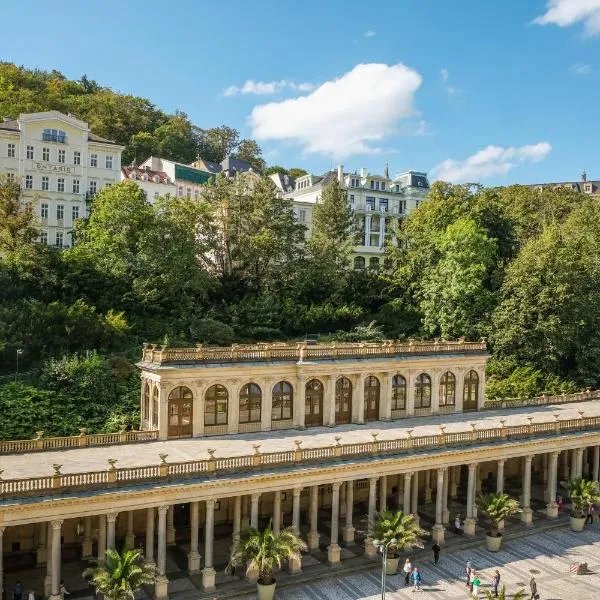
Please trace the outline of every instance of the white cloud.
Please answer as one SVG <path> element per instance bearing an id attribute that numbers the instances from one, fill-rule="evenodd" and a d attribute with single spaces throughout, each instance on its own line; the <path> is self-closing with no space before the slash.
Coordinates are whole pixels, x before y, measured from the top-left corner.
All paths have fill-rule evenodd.
<path id="1" fill-rule="evenodd" d="M 577 63 L 570 66 L 570 71 L 577 75 L 587 75 L 591 73 L 593 69 L 592 65 L 590 64 Z"/>
<path id="2" fill-rule="evenodd" d="M 448 69 L 444 68 L 443 67 L 440 71 L 440 75 L 442 79 L 443 82 L 447 82 L 449 77 L 449 73 Z"/>
<path id="3" fill-rule="evenodd" d="M 448 84 L 450 76 L 450 71 L 446 68 L 442 68 L 440 71 L 440 75 L 441 79 L 444 84 L 445 89 L 447 93 L 450 97 L 455 97 L 460 95 L 464 93 L 464 90 L 455 86 Z"/>
<path id="4" fill-rule="evenodd" d="M 230 86 L 223 91 L 223 96 L 233 96 L 238 94 L 267 95 L 277 94 L 286 89 L 303 92 L 311 91 L 315 86 L 309 82 L 300 83 L 284 80 L 268 82 L 257 81 L 251 80 L 247 80 L 241 87 L 235 86 Z"/>
<path id="5" fill-rule="evenodd" d="M 364 31 L 363 36 L 368 38 L 373 37 L 376 35 L 376 32 L 372 30 L 369 30 L 365 32 Z"/>
<path id="6" fill-rule="evenodd" d="M 373 63 L 358 65 L 337 79 L 325 82 L 307 96 L 260 105 L 254 108 L 249 118 L 249 123 L 252 128 L 252 137 L 259 140 L 283 140 L 298 144 L 302 147 L 305 153 L 321 153 L 337 157 L 378 152 L 382 149 L 375 144 L 394 133 L 399 122 L 415 114 L 412 106 L 415 94 L 421 84 L 422 78 L 417 72 L 402 64 L 390 65 Z"/>
<path id="7" fill-rule="evenodd" d="M 551 145 L 547 142 L 541 142 L 537 144 L 506 148 L 490 145 L 478 151 L 463 161 L 451 159 L 446 159 L 432 169 L 434 178 L 452 182 L 476 182 L 491 176 L 507 173 L 521 163 L 530 162 L 538 162 L 544 159 L 552 149 Z"/>
<path id="8" fill-rule="evenodd" d="M 540 25 L 556 24 L 560 27 L 564 27 L 572 25 L 583 21 L 585 33 L 590 36 L 600 34 L 600 0 L 547 0 L 547 9 L 545 13 L 537 17 L 533 22 Z"/>

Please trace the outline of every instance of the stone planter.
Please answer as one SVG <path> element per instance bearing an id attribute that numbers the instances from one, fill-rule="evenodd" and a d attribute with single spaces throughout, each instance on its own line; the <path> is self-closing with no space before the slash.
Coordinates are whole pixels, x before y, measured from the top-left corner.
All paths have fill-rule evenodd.
<path id="1" fill-rule="evenodd" d="M 276 583 L 274 580 L 272 584 L 265 584 L 257 583 L 258 600 L 273 600 L 275 591 Z"/>
<path id="2" fill-rule="evenodd" d="M 486 547 L 488 551 L 492 552 L 496 552 L 500 551 L 501 547 L 502 539 L 502 535 L 493 536 L 488 533 L 486 536 Z"/>
<path id="3" fill-rule="evenodd" d="M 585 517 L 575 517 L 571 515 L 570 518 L 570 522 L 571 530 L 575 532 L 582 532 L 585 526 Z"/>
<path id="4" fill-rule="evenodd" d="M 400 559 L 400 557 L 397 557 L 393 558 L 387 558 L 386 561 L 386 575 L 395 575 L 397 572 Z"/>

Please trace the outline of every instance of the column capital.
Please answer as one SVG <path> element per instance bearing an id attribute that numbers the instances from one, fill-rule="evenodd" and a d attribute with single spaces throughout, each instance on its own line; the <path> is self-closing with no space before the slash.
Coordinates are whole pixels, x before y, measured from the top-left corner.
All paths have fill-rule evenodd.
<path id="1" fill-rule="evenodd" d="M 0 537 L 2 536 L 6 528 L 5 526 L 0 526 Z"/>
<path id="2" fill-rule="evenodd" d="M 260 500 L 261 493 L 259 492 L 255 492 L 251 494 L 251 501 L 254 502 L 258 502 L 259 498 Z M 214 504 L 214 500 L 212 500 L 213 506 Z M 209 501 L 207 499 L 207 506 Z"/>
<path id="3" fill-rule="evenodd" d="M 534 455 L 530 454 L 529 454 L 524 457 L 525 458 L 525 462 L 530 464 L 530 466 Z"/>
<path id="4" fill-rule="evenodd" d="M 204 502 L 206 502 L 206 508 L 209 509 L 214 510 L 215 504 L 216 503 L 215 499 L 208 499 Z M 254 493 L 252 496 L 254 497 Z"/>
<path id="5" fill-rule="evenodd" d="M 162 505 L 158 507 L 158 513 L 164 515 L 167 513 L 170 507 L 169 505 Z"/>
<path id="6" fill-rule="evenodd" d="M 550 457 L 554 459 L 558 459 L 560 452 L 558 451 L 553 451 L 549 453 Z"/>
<path id="7" fill-rule="evenodd" d="M 448 471 L 446 470 L 449 469 L 446 466 L 442 467 L 438 467 L 437 472 L 438 470 L 438 474 L 441 473 L 443 474 Z"/>
<path id="8" fill-rule="evenodd" d="M 404 473 L 404 477 L 405 481 L 410 481 L 410 480 L 412 477 L 413 473 L 411 472 L 406 472 L 408 473 Z"/>
<path id="9" fill-rule="evenodd" d="M 51 525 L 53 530 L 60 530 L 64 521 L 65 520 L 59 519 L 55 520 L 53 520 L 51 521 Z"/>
<path id="10" fill-rule="evenodd" d="M 471 463 L 468 465 L 468 469 L 470 473 L 474 473 L 476 471 L 478 464 L 479 463 Z"/>
<path id="11" fill-rule="evenodd" d="M 375 486 L 376 485 L 378 480 L 379 480 L 379 476 L 373 476 L 375 477 L 370 477 L 369 480 L 371 486 Z"/>
<path id="12" fill-rule="evenodd" d="M 504 465 L 506 461 L 506 459 L 502 458 L 501 459 L 497 459 L 497 464 L 500 465 Z"/>
<path id="13" fill-rule="evenodd" d="M 332 485 L 332 490 L 337 491 L 339 491 L 341 484 L 341 482 L 333 482 Z"/>
<path id="14" fill-rule="evenodd" d="M 113 512 L 111 513 L 107 513 L 106 516 L 107 522 L 113 522 L 113 524 L 116 520 L 118 515 L 118 512 Z"/>
<path id="15" fill-rule="evenodd" d="M 294 497 L 298 497 L 300 496 L 303 489 L 302 487 L 294 487 L 292 491 Z"/>

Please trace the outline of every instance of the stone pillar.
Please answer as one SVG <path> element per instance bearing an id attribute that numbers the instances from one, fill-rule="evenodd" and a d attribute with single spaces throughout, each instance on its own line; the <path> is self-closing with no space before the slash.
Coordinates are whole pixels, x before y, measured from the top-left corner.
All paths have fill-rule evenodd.
<path id="1" fill-rule="evenodd" d="M 331 526 L 330 544 L 328 547 L 328 562 L 331 564 L 336 564 L 340 562 L 341 549 L 338 543 L 339 541 L 339 510 L 340 482 L 333 482 L 332 487 Z"/>
<path id="2" fill-rule="evenodd" d="M 155 564 L 154 547 L 155 517 L 155 511 L 154 507 L 152 507 L 147 509 L 146 514 L 146 530 L 145 553 L 145 559 L 147 563 L 151 564 Z"/>
<path id="3" fill-rule="evenodd" d="M 561 452 L 562 457 L 563 479 L 566 481 L 570 479 L 569 474 L 569 450 L 565 450 Z"/>
<path id="4" fill-rule="evenodd" d="M 239 430 L 239 393 L 242 385 L 239 381 L 235 381 L 231 386 L 229 390 L 228 415 L 227 433 L 237 433 Z"/>
<path id="5" fill-rule="evenodd" d="M 570 450 L 571 462 L 570 474 L 570 478 L 575 478 L 578 476 L 577 473 L 577 459 L 576 450 Z"/>
<path id="6" fill-rule="evenodd" d="M 127 531 L 125 539 L 125 549 L 133 549 L 135 546 L 134 520 L 134 512 L 135 511 L 131 510 L 127 512 Z"/>
<path id="7" fill-rule="evenodd" d="M 366 375 L 361 373 L 357 376 L 356 390 L 353 390 L 353 406 L 356 406 L 356 423 L 360 424 L 364 424 L 365 402 L 365 383 Z"/>
<path id="8" fill-rule="evenodd" d="M 300 487 L 295 487 L 292 491 L 293 495 L 292 516 L 292 526 L 296 534 L 300 534 L 300 500 L 302 488 Z M 301 559 L 291 558 L 288 562 L 290 572 L 294 574 L 300 573 L 302 568 Z"/>
<path id="9" fill-rule="evenodd" d="M 205 541 L 205 564 L 202 573 L 202 584 L 204 592 L 210 592 L 215 591 L 215 585 L 216 573 L 213 567 L 213 550 L 214 528 L 214 515 L 215 499 L 208 499 L 206 503 Z M 258 508 L 258 499 L 256 505 Z"/>
<path id="10" fill-rule="evenodd" d="M 458 494 L 458 480 L 457 473 L 460 469 L 460 467 L 450 467 L 449 471 L 450 475 L 450 479 L 449 492 L 450 498 L 455 499 Z"/>
<path id="11" fill-rule="evenodd" d="M 347 487 L 346 492 L 346 503 L 345 526 L 343 534 L 344 543 L 349 544 L 354 543 L 355 535 L 355 530 L 353 526 L 353 512 L 354 490 L 354 481 L 347 481 L 346 484 Z"/>
<path id="12" fill-rule="evenodd" d="M 386 421 L 392 420 L 391 419 L 392 391 L 393 373 L 381 373 L 381 386 L 382 394 L 380 397 L 380 419 Z"/>
<path id="13" fill-rule="evenodd" d="M 378 477 L 371 477 L 369 480 L 369 491 L 368 514 L 368 524 L 367 537 L 365 541 L 365 555 L 372 558 L 376 556 L 377 550 L 373 543 L 373 526 L 375 517 L 376 505 L 376 494 Z"/>
<path id="14" fill-rule="evenodd" d="M 432 372 L 431 375 L 431 414 L 435 415 L 439 415 L 440 397 L 440 380 L 441 374 L 437 372 Z"/>
<path id="15" fill-rule="evenodd" d="M 379 512 L 382 513 L 387 510 L 387 476 L 383 475 L 380 479 L 380 493 Z"/>
<path id="16" fill-rule="evenodd" d="M 175 545 L 175 539 L 176 531 L 174 523 L 174 505 L 170 505 L 167 514 L 167 545 Z"/>
<path id="17" fill-rule="evenodd" d="M 496 490 L 498 494 L 504 493 L 504 475 L 505 459 L 499 459 L 497 462 L 497 490 Z"/>
<path id="18" fill-rule="evenodd" d="M 407 380 L 406 397 L 406 416 L 414 415 L 415 409 L 414 405 L 415 403 L 415 392 L 414 379 L 417 372 L 413 370 L 409 370 L 406 380 Z"/>
<path id="19" fill-rule="evenodd" d="M 464 530 L 466 535 L 473 536 L 475 535 L 476 525 L 476 521 L 473 515 L 474 503 L 475 481 L 477 466 L 476 462 L 468 465 L 468 475 L 467 498 L 467 516 L 464 522 Z"/>
<path id="20" fill-rule="evenodd" d="M 4 595 L 2 593 L 5 589 L 4 585 L 3 564 L 3 535 L 5 530 L 5 526 L 0 526 L 0 595 Z"/>
<path id="21" fill-rule="evenodd" d="M 444 527 L 442 522 L 443 518 L 442 511 L 443 513 L 443 499 L 444 477 L 445 468 L 438 468 L 437 473 L 436 500 L 435 523 L 432 534 L 434 542 L 439 544 L 444 542 Z"/>
<path id="22" fill-rule="evenodd" d="M 200 570 L 200 566 L 199 541 L 199 501 L 190 502 L 190 550 L 188 554 L 188 570 L 190 574 L 197 574 Z"/>
<path id="23" fill-rule="evenodd" d="M 524 456 L 523 473 L 523 504 L 521 516 L 522 522 L 528 525 L 532 523 L 532 511 L 530 507 L 531 489 L 531 473 L 532 455 Z"/>
<path id="24" fill-rule="evenodd" d="M 61 528 L 64 520 L 53 520 L 51 523 L 52 530 L 51 547 L 51 561 L 52 565 L 51 580 L 51 593 L 50 600 L 62 600 L 62 596 L 60 591 L 61 573 Z"/>
<path id="25" fill-rule="evenodd" d="M 106 515 L 107 529 L 107 549 L 115 549 L 115 539 L 116 523 L 116 519 L 119 514 L 115 512 L 113 513 L 109 513 Z"/>
<path id="26" fill-rule="evenodd" d="M 46 525 L 47 533 L 46 540 L 47 538 L 47 547 L 46 574 L 44 581 L 44 596 L 48 598 L 52 595 L 52 541 L 53 537 L 52 522 L 48 522 Z M 106 526 L 104 529 L 106 530 Z"/>
<path id="27" fill-rule="evenodd" d="M 294 394 L 293 409 L 294 424 L 297 429 L 305 429 L 305 407 L 306 377 L 303 375 L 298 375 L 296 393 Z"/>
<path id="28" fill-rule="evenodd" d="M 424 503 L 429 504 L 432 500 L 431 476 L 431 470 L 427 469 L 424 473 Z"/>
<path id="29" fill-rule="evenodd" d="M 263 379 L 259 382 L 262 392 L 261 419 L 261 431 L 267 431 L 271 430 L 272 418 L 272 400 L 273 386 L 277 383 L 267 379 Z"/>
<path id="30" fill-rule="evenodd" d="M 575 476 L 581 478 L 583 475 L 583 448 L 577 448 L 574 452 L 575 456 L 576 472 Z"/>
<path id="31" fill-rule="evenodd" d="M 106 515 L 98 515 L 98 561 L 104 561 L 107 547 L 107 534 Z"/>
<path id="32" fill-rule="evenodd" d="M 239 542 L 240 538 L 241 524 L 241 496 L 236 496 L 234 499 L 234 505 L 233 528 L 233 544 L 235 545 Z"/>
<path id="33" fill-rule="evenodd" d="M 550 520 L 558 517 L 558 506 L 556 502 L 557 478 L 558 452 L 551 452 L 548 457 L 548 479 L 547 496 L 548 500 L 547 509 L 547 516 Z"/>
<path id="34" fill-rule="evenodd" d="M 40 566 L 46 563 L 47 557 L 47 525 L 45 522 L 37 523 L 37 536 L 36 559 L 36 565 Z M 90 541 L 90 550 L 89 554 L 85 554 L 86 547 L 85 544 L 85 536 L 84 539 L 84 545 L 82 553 L 84 559 L 91 557 L 91 538 Z M 91 533 L 91 518 L 90 520 L 90 535 Z"/>
<path id="35" fill-rule="evenodd" d="M 335 426 L 335 380 L 334 376 L 328 376 L 324 378 L 323 417 L 323 424 L 329 426 Z"/>
<path id="36" fill-rule="evenodd" d="M 258 529 L 259 513 L 259 505 L 260 493 L 253 493 L 251 496 L 251 506 L 250 523 L 250 527 L 255 528 L 253 529 Z M 213 510 L 214 508 L 214 501 L 213 503 Z M 208 503 L 207 505 L 207 511 L 208 509 Z"/>
<path id="37" fill-rule="evenodd" d="M 159 382 L 158 387 L 159 391 L 158 404 L 158 440 L 168 440 L 168 407 L 167 384 L 166 382 Z"/>
<path id="38" fill-rule="evenodd" d="M 274 491 L 273 519 L 273 533 L 279 533 L 281 528 L 281 490 Z"/>
<path id="39" fill-rule="evenodd" d="M 419 525 L 420 523 L 420 518 L 418 512 L 418 500 L 419 478 L 419 471 L 414 471 L 411 489 L 411 512 L 415 521 Z"/>
<path id="40" fill-rule="evenodd" d="M 599 481 L 600 475 L 600 446 L 594 446 L 593 451 L 593 466 L 592 479 L 595 481 Z"/>
<path id="41" fill-rule="evenodd" d="M 157 572 L 155 580 L 155 597 L 158 599 L 168 599 L 168 580 L 166 576 L 166 557 L 167 535 L 167 514 L 170 507 L 165 505 L 158 507 L 158 534 L 157 557 Z"/>
<path id="42" fill-rule="evenodd" d="M 449 522 L 448 497 L 449 489 L 449 480 L 450 474 L 452 467 L 450 469 L 446 468 L 444 471 L 443 494 L 443 498 L 442 515 L 442 523 L 446 526 Z"/>
<path id="43" fill-rule="evenodd" d="M 412 473 L 405 473 L 404 476 L 403 504 L 403 511 L 405 515 L 411 514 L 411 483 Z"/>
<path id="44" fill-rule="evenodd" d="M 319 549 L 319 538 L 320 538 L 318 530 L 318 511 L 319 489 L 318 485 L 315 485 L 310 488 L 310 529 L 308 537 L 308 546 L 311 551 L 315 551 Z"/>
<path id="45" fill-rule="evenodd" d="M 455 413 L 463 412 L 464 402 L 464 383 L 465 371 L 461 369 L 455 373 L 456 378 L 455 401 Z"/>

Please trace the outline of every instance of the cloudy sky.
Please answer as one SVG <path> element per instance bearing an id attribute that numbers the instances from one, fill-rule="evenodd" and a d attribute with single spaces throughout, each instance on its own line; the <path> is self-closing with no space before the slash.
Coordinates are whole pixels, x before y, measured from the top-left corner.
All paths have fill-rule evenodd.
<path id="1" fill-rule="evenodd" d="M 432 179 L 481 182 L 487 185 L 577 179 L 583 169 L 600 180 L 600 118 L 600 0 L 522 0 L 441 2 L 437 0 L 355 1 L 274 0 L 214 2 L 175 0 L 169 4 L 148 0 L 137 9 L 116 0 L 93 3 L 83 12 L 79 1 L 63 0 L 53 3 L 30 0 L 25 17 L 21 1 L 3 0 L 3 22 L 24 25 L 3 30 L 0 40 L 0 59 L 46 69 L 57 68 L 73 79 L 85 75 L 121 91 L 145 96 L 167 111 L 183 110 L 200 126 L 232 125 L 261 143 L 268 163 L 302 167 L 319 174 L 342 162 L 349 171 L 365 167 L 379 173 L 388 162 L 392 174 L 409 168 L 428 171 Z"/>

